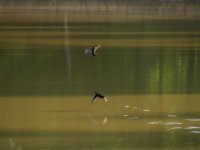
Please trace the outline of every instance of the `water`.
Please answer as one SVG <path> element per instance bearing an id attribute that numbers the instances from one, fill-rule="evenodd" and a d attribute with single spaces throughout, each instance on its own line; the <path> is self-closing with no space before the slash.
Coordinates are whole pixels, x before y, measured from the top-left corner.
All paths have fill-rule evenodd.
<path id="1" fill-rule="evenodd" d="M 93 104 L 90 104 L 90 96 L 54 97 L 2 97 L 0 102 L 1 122 L 0 126 L 1 130 L 0 135 L 1 135 L 0 142 L 1 149 L 16 149 L 20 147 L 24 149 L 46 149 L 50 150 L 55 149 L 147 149 L 151 148 L 156 149 L 199 149 L 199 143 L 200 120 L 199 111 L 199 95 L 143 95 L 133 96 L 129 95 L 119 96 L 114 96 L 108 95 L 109 100 L 106 104 L 102 101 L 97 101 Z"/>
<path id="2" fill-rule="evenodd" d="M 93 150 L 102 149 L 124 150 L 135 149 L 152 149 L 175 150 L 182 149 L 200 149 L 200 109 L 199 105 L 200 93 L 200 62 L 199 53 L 200 33 L 198 11 L 190 12 L 186 10 L 186 18 L 178 14 L 173 15 L 169 12 L 162 12 L 158 15 L 153 14 L 159 10 L 150 9 L 149 14 L 142 14 L 144 8 L 127 8 L 127 12 L 121 7 L 121 14 L 115 10 L 109 11 L 104 11 L 104 7 L 95 10 L 86 8 L 65 11 L 61 9 L 47 9 L 41 8 L 37 10 L 30 8 L 25 10 L 21 8 L 4 9 L 0 24 L 0 143 L 0 149 L 5 150 L 15 149 L 20 150 L 36 150 L 89 149 Z M 85 55 L 84 49 L 100 43 L 103 47 L 98 51 L 96 57 Z M 98 101 L 90 104 L 95 90 L 103 93 L 108 98 L 108 102 Z M 139 12 L 136 14 L 132 11 Z"/>

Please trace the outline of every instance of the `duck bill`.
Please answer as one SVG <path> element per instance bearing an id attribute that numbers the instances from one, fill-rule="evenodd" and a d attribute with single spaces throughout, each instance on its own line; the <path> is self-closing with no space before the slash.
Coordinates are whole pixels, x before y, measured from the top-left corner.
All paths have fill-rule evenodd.
<path id="1" fill-rule="evenodd" d="M 106 97 L 104 97 L 104 101 L 107 102 L 108 101 Z"/>

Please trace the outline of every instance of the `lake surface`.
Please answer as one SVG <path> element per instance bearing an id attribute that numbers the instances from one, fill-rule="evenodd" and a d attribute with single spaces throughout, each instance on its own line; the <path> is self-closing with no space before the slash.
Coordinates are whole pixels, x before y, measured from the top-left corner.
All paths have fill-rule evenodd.
<path id="1" fill-rule="evenodd" d="M 129 11 L 120 13 L 116 11 L 105 11 L 102 7 L 100 11 L 83 9 L 66 11 L 62 9 L 35 9 L 9 8 L 2 10 L 0 17 L 0 133 L 0 150 L 48 150 L 81 149 L 96 150 L 100 149 L 127 150 L 137 149 L 146 150 L 152 149 L 175 150 L 195 150 L 200 148 L 200 50 L 200 21 L 197 13 L 184 16 L 180 14 L 173 15 L 169 12 L 155 15 L 153 11 L 149 11 L 149 15 L 141 13 L 144 8 L 138 9 L 139 15 Z M 97 101 L 90 104 L 95 90 L 107 96 L 109 102 Z M 97 44 L 101 44 L 101 49 L 97 51 L 96 57 L 85 54 L 84 50 Z"/>

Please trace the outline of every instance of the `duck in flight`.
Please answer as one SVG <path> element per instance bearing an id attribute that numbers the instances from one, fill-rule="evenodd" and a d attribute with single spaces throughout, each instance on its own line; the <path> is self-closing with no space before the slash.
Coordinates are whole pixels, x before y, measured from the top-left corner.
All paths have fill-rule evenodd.
<path id="1" fill-rule="evenodd" d="M 98 98 L 102 99 L 106 102 L 107 102 L 107 98 L 103 95 L 99 93 L 95 92 L 95 94 L 91 102 L 92 103 Z"/>
<path id="2" fill-rule="evenodd" d="M 98 45 L 94 46 L 95 47 L 85 49 L 85 54 L 86 54 L 90 53 L 92 56 L 96 56 L 96 54 L 97 48 L 98 50 L 101 46 L 102 45 Z"/>

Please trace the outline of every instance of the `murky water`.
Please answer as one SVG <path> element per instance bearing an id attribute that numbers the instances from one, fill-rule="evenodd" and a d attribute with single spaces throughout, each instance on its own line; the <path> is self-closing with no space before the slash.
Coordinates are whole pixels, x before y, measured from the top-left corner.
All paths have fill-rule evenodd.
<path id="1" fill-rule="evenodd" d="M 200 43 L 200 20 L 196 17 L 183 17 L 179 15 L 174 16 L 168 15 L 160 16 L 136 16 L 130 12 L 121 14 L 107 11 L 102 14 L 98 13 L 94 14 L 85 10 L 80 14 L 76 10 L 73 14 L 58 10 L 30 10 L 14 9 L 10 11 L 6 11 L 1 15 L 0 32 L 0 149 L 5 150 L 15 149 L 20 150 L 36 150 L 89 149 L 93 150 L 98 149 L 128 150 L 135 149 L 161 149 L 165 150 L 200 149 L 200 135 L 200 57 L 199 47 Z M 102 44 L 101 49 L 97 51 L 97 57 L 86 55 L 83 50 L 97 44 Z M 98 101 L 90 104 L 95 90 L 101 92 L 108 98 L 108 102 Z"/>
<path id="2" fill-rule="evenodd" d="M 1 149 L 15 149 L 19 148 L 28 149 L 46 149 L 50 150 L 55 149 L 150 149 L 199 149 L 200 116 L 199 101 L 200 95 L 161 95 L 133 96 L 129 95 L 119 96 L 108 95 L 108 102 L 97 101 L 93 104 L 90 104 L 90 96 L 56 97 L 1 97 L 0 106 L 1 117 L 0 132 L 1 137 L 0 142 Z"/>

